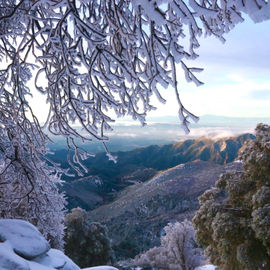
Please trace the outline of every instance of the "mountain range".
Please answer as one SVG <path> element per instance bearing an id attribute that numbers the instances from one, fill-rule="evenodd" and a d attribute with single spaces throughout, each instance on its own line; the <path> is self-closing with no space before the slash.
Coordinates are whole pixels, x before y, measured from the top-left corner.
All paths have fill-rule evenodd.
<path id="1" fill-rule="evenodd" d="M 91 157 L 85 161 L 85 165 L 88 169 L 88 173 L 83 177 L 67 177 L 62 189 L 66 192 L 69 204 L 68 207 L 70 209 L 78 206 L 90 210 L 113 200 L 118 192 L 131 185 L 147 181 L 163 170 L 166 170 L 175 166 L 196 160 L 209 161 L 220 165 L 229 163 L 235 160 L 239 152 L 248 140 L 254 139 L 254 135 L 250 134 L 245 134 L 239 136 L 219 139 L 215 140 L 207 138 L 203 138 L 186 140 L 177 143 L 160 146 L 156 145 L 135 149 L 131 151 L 123 151 L 111 153 L 117 157 L 117 163 L 114 163 L 108 159 L 105 153 L 97 153 L 95 157 Z M 61 163 L 63 167 L 68 166 L 65 160 L 66 154 L 65 150 L 55 151 L 54 160 Z"/>

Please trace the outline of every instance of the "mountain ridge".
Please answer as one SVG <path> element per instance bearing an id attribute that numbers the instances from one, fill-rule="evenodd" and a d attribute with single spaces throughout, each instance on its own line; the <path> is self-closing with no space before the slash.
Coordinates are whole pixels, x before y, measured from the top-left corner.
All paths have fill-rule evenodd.
<path id="1" fill-rule="evenodd" d="M 226 164 L 235 160 L 239 152 L 247 141 L 256 138 L 251 134 L 245 134 L 235 137 L 231 137 L 213 140 L 209 138 L 190 139 L 179 142 L 175 144 L 169 144 L 161 146 L 153 145 L 124 152 L 120 151 L 113 154 L 118 156 L 118 161 L 115 165 L 112 161 L 109 161 L 105 153 L 99 153 L 93 158 L 89 158 L 84 164 L 90 171 L 82 178 L 68 178 L 62 189 L 67 193 L 70 208 L 79 206 L 89 210 L 93 209 L 98 206 L 109 202 L 114 198 L 116 193 L 131 185 L 137 183 L 144 182 L 156 175 L 159 171 L 174 167 L 174 166 L 196 160 L 209 161 L 219 164 Z M 90 177 L 99 177 L 100 180 L 98 185 L 89 182 L 88 186 L 78 180 L 85 178 L 93 179 Z M 58 161 L 56 151 L 55 162 L 64 162 L 65 151 L 61 150 Z M 94 192 L 97 196 L 92 201 L 85 198 L 88 192 Z"/>
<path id="2" fill-rule="evenodd" d="M 185 219 L 191 219 L 199 206 L 198 198 L 206 190 L 212 187 L 220 174 L 229 170 L 241 168 L 241 163 L 237 162 L 224 165 L 217 164 L 210 161 L 202 161 L 196 160 L 185 164 L 181 164 L 158 173 L 157 175 L 143 183 L 138 183 L 127 188 L 118 193 L 117 197 L 113 202 L 101 206 L 89 212 L 89 219 L 100 222 L 107 226 L 114 250 L 118 259 L 125 259 L 129 257 L 133 257 L 139 253 L 159 244 L 159 239 L 163 229 L 169 222 L 182 221 Z"/>

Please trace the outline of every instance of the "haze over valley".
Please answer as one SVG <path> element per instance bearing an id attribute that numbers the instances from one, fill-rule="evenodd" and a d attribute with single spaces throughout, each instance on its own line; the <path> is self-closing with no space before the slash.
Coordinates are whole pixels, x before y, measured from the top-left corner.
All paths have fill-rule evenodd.
<path id="1" fill-rule="evenodd" d="M 228 117 L 212 115 L 205 115 L 200 117 L 199 123 L 191 123 L 191 129 L 189 134 L 185 134 L 180 124 L 180 120 L 175 116 L 154 117 L 148 118 L 147 125 L 143 127 L 137 122 L 125 120 L 119 121 L 114 126 L 114 130 L 105 134 L 110 138 L 106 143 L 110 152 L 121 151 L 127 151 L 151 145 L 161 145 L 175 143 L 183 140 L 204 137 L 215 139 L 224 137 L 228 137 L 248 133 L 253 133 L 257 124 L 261 122 L 266 123 L 270 123 L 270 118 L 263 117 L 259 118 Z M 92 153 L 105 152 L 103 145 L 98 141 L 93 141 L 82 145 L 80 141 L 77 143 L 87 150 Z M 61 150 L 66 148 L 66 143 L 64 139 L 59 137 L 52 137 L 54 143 L 50 144 L 50 148 L 53 150 Z"/>

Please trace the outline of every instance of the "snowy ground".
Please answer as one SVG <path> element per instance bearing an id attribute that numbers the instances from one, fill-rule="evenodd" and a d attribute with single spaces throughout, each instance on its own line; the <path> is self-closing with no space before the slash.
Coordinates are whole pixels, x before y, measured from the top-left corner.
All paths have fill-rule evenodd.
<path id="1" fill-rule="evenodd" d="M 81 270 L 119 270 L 117 268 L 110 266 L 97 266 L 95 267 L 85 268 Z"/>

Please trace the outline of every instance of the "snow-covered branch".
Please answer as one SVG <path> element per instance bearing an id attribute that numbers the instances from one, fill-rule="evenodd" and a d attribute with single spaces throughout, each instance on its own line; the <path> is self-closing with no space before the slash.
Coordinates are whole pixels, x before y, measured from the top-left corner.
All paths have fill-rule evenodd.
<path id="1" fill-rule="evenodd" d="M 176 91 L 177 99 L 180 99 L 178 86 L 175 82 L 176 72 L 174 65 L 180 62 L 188 81 L 192 81 L 197 85 L 201 84 L 194 73 L 198 70 L 186 67 L 185 60 L 197 58 L 195 49 L 199 47 L 198 37 L 202 35 L 214 35 L 223 41 L 223 35 L 243 20 L 242 13 L 246 13 L 256 22 L 269 19 L 270 14 L 268 1 L 261 0 L 247 1 L 202 0 L 198 1 L 192 0 L 188 1 L 176 0 L 172 1 L 118 0 L 103 1 L 63 0 L 54 1 L 46 0 L 31 1 L 1 0 L 0 5 L 0 58 L 11 64 L 10 68 L 1 71 L 2 76 L 7 78 L 1 81 L 1 92 L 10 82 L 11 78 L 5 74 L 15 72 L 13 67 L 14 63 L 21 72 L 15 84 L 24 86 L 31 76 L 30 68 L 37 68 L 36 89 L 46 95 L 50 110 L 48 129 L 54 134 L 81 138 L 82 140 L 93 138 L 104 141 L 108 139 L 105 134 L 114 120 L 111 115 L 121 116 L 128 115 L 144 124 L 147 113 L 155 108 L 151 103 L 151 96 L 155 95 L 161 102 L 166 102 L 159 90 L 172 84 Z M 188 118 L 195 118 L 180 103 L 179 115 L 184 128 L 188 130 Z M 73 127 L 73 123 L 79 123 L 84 132 L 79 132 Z M 29 91 L 22 91 L 21 98 L 23 104 Z M 188 49 L 183 44 L 183 40 L 189 40 Z M 13 94 L 20 93 L 19 88 Z M 34 58 L 37 65 L 32 65 Z"/>

